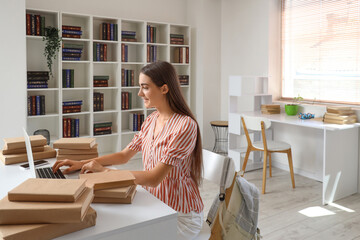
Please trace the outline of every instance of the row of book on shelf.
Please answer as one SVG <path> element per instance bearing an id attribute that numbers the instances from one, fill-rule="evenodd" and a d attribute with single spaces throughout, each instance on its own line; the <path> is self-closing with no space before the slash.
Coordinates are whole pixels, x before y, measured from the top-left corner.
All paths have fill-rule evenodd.
<path id="1" fill-rule="evenodd" d="M 62 45 L 62 60 L 75 61 L 80 61 L 81 59 L 82 54 L 83 50 L 83 44 L 73 43 L 67 43 L 63 42 Z"/>
<path id="2" fill-rule="evenodd" d="M 45 35 L 45 17 L 37 14 L 26 14 L 26 35 L 43 36 Z"/>
<path id="3" fill-rule="evenodd" d="M 156 62 L 157 60 L 157 46 L 151 45 L 147 45 L 147 62 Z"/>
<path id="4" fill-rule="evenodd" d="M 93 110 L 96 111 L 104 111 L 104 93 L 96 92 L 94 92 L 93 95 Z"/>
<path id="5" fill-rule="evenodd" d="M 129 114 L 129 127 L 131 131 L 140 131 L 142 125 L 144 121 L 144 114 L 136 113 L 132 113 L 134 114 Z"/>
<path id="6" fill-rule="evenodd" d="M 170 34 L 170 44 L 184 45 L 184 35 L 182 34 Z"/>
<path id="7" fill-rule="evenodd" d="M 81 38 L 82 34 L 82 31 L 80 26 L 63 25 L 62 26 L 62 37 L 65 38 Z"/>
<path id="8" fill-rule="evenodd" d="M 176 63 L 189 63 L 189 47 L 175 47 L 174 50 L 173 62 Z"/>
<path id="9" fill-rule="evenodd" d="M 81 107 L 83 103 L 83 101 L 81 100 L 76 100 L 74 101 L 63 101 L 62 106 L 62 112 L 65 113 L 74 113 L 81 112 Z"/>
<path id="10" fill-rule="evenodd" d="M 179 78 L 180 85 L 189 85 L 189 75 L 178 75 L 178 80 Z"/>
<path id="11" fill-rule="evenodd" d="M 137 42 L 136 33 L 135 31 L 122 31 L 121 34 L 122 41 L 133 42 Z"/>
<path id="12" fill-rule="evenodd" d="M 100 26 L 100 30 L 99 32 L 100 34 L 99 39 L 104 40 L 113 41 L 117 41 L 118 39 L 118 24 L 111 23 L 107 23 L 105 22 L 98 25 Z"/>
<path id="13" fill-rule="evenodd" d="M 80 119 L 76 118 L 63 118 L 63 137 L 66 138 L 75 137 L 79 137 L 80 135 Z"/>
<path id="14" fill-rule="evenodd" d="M 128 110 L 132 108 L 132 104 L 131 101 L 132 97 L 132 93 L 130 92 L 128 92 L 124 91 L 126 92 L 121 92 L 121 109 L 124 110 Z"/>
<path id="15" fill-rule="evenodd" d="M 93 76 L 93 86 L 96 87 L 108 87 L 109 85 L 109 76 L 107 75 L 95 75 L 97 76 Z"/>
<path id="16" fill-rule="evenodd" d="M 41 115 L 45 115 L 45 96 L 43 95 L 37 95 L 35 96 L 28 96 L 27 99 L 27 104 L 28 116 Z"/>
<path id="17" fill-rule="evenodd" d="M 107 61 L 108 59 L 107 48 L 108 50 L 107 44 L 97 43 L 93 43 L 93 61 Z"/>
<path id="18" fill-rule="evenodd" d="M 121 69 L 121 80 L 122 80 L 121 84 L 123 87 L 130 86 L 135 86 L 135 78 L 134 76 L 135 70 L 129 69 Z"/>
<path id="19" fill-rule="evenodd" d="M 95 122 L 93 125 L 93 132 L 94 136 L 100 135 L 111 134 L 112 132 L 112 122 L 108 121 L 104 121 L 106 122 Z"/>
<path id="20" fill-rule="evenodd" d="M 147 25 L 147 42 L 150 43 L 156 43 L 156 30 L 157 28 L 153 26 L 149 25 Z"/>
<path id="21" fill-rule="evenodd" d="M 41 88 L 48 88 L 49 74 L 49 72 L 47 71 L 27 71 L 27 87 L 28 89 Z"/>
<path id="22" fill-rule="evenodd" d="M 62 72 L 62 87 L 65 88 L 74 88 L 74 74 L 75 76 L 74 71 L 74 69 L 63 69 Z"/>

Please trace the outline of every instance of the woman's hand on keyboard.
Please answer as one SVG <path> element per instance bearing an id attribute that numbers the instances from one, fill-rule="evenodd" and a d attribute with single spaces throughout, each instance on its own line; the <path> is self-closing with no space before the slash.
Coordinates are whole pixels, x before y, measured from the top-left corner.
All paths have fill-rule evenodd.
<path id="1" fill-rule="evenodd" d="M 65 174 L 79 170 L 89 161 L 77 161 L 66 159 L 64 160 L 57 160 L 52 167 L 53 172 L 55 173 L 60 167 L 64 166 L 68 166 L 69 167 L 61 171 Z"/>

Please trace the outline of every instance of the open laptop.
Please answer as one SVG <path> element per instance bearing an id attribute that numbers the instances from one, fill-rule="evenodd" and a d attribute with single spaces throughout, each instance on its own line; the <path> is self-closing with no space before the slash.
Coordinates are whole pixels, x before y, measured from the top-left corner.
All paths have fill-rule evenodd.
<path id="1" fill-rule="evenodd" d="M 51 167 L 36 168 L 34 164 L 33 154 L 32 151 L 30 139 L 25 129 L 23 127 L 25 142 L 26 148 L 29 165 L 29 168 L 31 172 L 33 178 L 50 178 L 61 179 L 65 179 L 65 177 L 62 173 L 60 169 L 55 173 L 54 174 Z"/>

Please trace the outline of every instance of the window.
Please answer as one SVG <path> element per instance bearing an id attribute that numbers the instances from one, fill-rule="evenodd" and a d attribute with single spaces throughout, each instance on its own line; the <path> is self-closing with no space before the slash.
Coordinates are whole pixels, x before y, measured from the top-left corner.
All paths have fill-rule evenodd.
<path id="1" fill-rule="evenodd" d="M 294 97 L 300 95 L 306 99 L 312 99 L 326 101 L 339 102 L 360 103 L 360 0 L 282 0 L 282 97 Z"/>

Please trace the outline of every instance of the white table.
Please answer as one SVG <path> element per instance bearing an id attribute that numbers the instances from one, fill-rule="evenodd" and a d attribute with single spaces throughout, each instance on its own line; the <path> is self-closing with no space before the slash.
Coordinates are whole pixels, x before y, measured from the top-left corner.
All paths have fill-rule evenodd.
<path id="1" fill-rule="evenodd" d="M 59 237 L 58 240 L 72 239 L 100 239 L 104 240 L 117 239 L 177 239 L 177 212 L 149 193 L 139 185 L 132 204 L 90 204 L 97 212 L 96 226 Z M 19 164 L 5 166 L 0 162 L 0 198 L 6 197 L 7 192 L 21 183 L 30 177 L 29 170 L 24 170 L 20 169 Z M 66 177 L 73 178 L 77 176 L 73 174 Z M 54 159 L 49 161 L 53 163 Z"/>
<path id="2" fill-rule="evenodd" d="M 260 112 L 243 112 L 241 115 L 264 117 L 268 119 L 275 124 L 287 124 L 299 127 L 304 127 L 314 129 L 314 131 L 321 131 L 322 137 L 322 167 L 321 180 L 323 184 L 322 195 L 322 200 L 323 204 L 327 204 L 352 194 L 357 193 L 358 189 L 358 141 L 359 135 L 358 124 L 340 125 L 323 123 L 322 121 L 311 119 L 302 120 L 295 116 L 288 116 L 284 113 L 271 115 L 263 114 Z M 296 146 L 292 146 L 292 148 L 296 148 Z M 311 146 L 315 148 L 319 146 Z"/>

